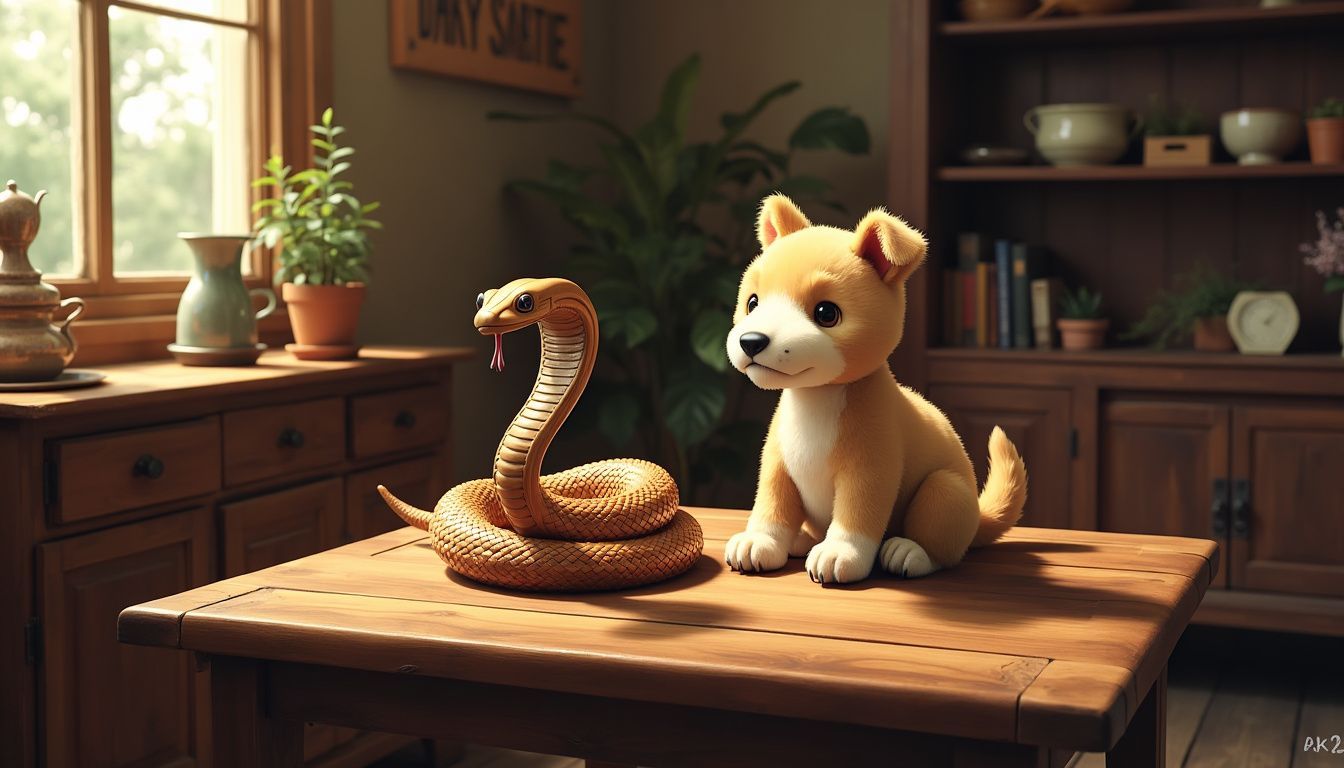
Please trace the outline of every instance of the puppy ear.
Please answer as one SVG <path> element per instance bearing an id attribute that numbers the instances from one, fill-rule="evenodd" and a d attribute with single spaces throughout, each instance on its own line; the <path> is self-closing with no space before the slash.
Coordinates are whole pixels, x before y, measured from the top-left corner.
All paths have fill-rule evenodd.
<path id="1" fill-rule="evenodd" d="M 923 235 L 899 218 L 879 207 L 869 212 L 856 227 L 852 248 L 857 255 L 869 263 L 884 282 L 891 284 L 903 282 L 923 262 L 927 249 Z"/>
<path id="2" fill-rule="evenodd" d="M 757 222 L 757 236 L 763 250 L 777 239 L 812 225 L 807 218 L 787 196 L 777 193 L 766 198 L 762 203 Z"/>

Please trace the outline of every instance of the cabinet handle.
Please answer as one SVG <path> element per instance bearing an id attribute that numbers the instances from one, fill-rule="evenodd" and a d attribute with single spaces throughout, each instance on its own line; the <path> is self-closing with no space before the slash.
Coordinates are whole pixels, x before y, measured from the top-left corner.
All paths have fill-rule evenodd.
<path id="1" fill-rule="evenodd" d="M 1245 538 L 1249 536 L 1250 520 L 1250 499 L 1249 482 L 1246 478 L 1234 479 L 1231 496 L 1231 527 L 1233 538 Z"/>
<path id="2" fill-rule="evenodd" d="M 1228 481 L 1224 478 L 1214 478 L 1212 485 L 1211 527 L 1212 535 L 1216 538 L 1222 538 L 1227 534 L 1228 524 Z"/>
<path id="3" fill-rule="evenodd" d="M 163 475 L 165 468 L 164 462 L 160 459 L 150 454 L 145 454 L 138 457 L 133 466 L 133 476 L 142 477 L 153 480 L 157 479 Z"/>
<path id="4" fill-rule="evenodd" d="M 394 419 L 394 426 L 407 429 L 414 427 L 416 420 L 414 412 L 404 410 L 397 413 Z"/>
<path id="5" fill-rule="evenodd" d="M 305 435 L 299 430 L 292 427 L 287 427 L 280 433 L 279 440 L 279 445 L 283 447 L 298 448 L 302 447 L 305 442 Z"/>

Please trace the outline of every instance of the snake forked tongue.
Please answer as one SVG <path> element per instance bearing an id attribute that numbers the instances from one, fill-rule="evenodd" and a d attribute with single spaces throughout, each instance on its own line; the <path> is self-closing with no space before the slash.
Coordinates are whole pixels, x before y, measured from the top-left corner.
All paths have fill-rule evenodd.
<path id="1" fill-rule="evenodd" d="M 504 368 L 504 357 L 502 343 L 502 334 L 494 334 L 495 347 L 492 359 L 490 365 L 491 370 L 503 372 Z"/>

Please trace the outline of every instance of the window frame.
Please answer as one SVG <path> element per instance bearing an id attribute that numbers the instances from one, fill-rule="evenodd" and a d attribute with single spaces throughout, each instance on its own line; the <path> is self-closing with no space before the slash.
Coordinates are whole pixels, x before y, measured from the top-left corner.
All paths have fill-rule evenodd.
<path id="1" fill-rule="evenodd" d="M 84 297 L 88 310 L 72 328 L 80 344 L 76 363 L 102 363 L 166 356 L 165 345 L 174 339 L 176 306 L 189 278 L 185 275 L 113 275 L 111 70 L 108 11 L 111 6 L 249 31 L 247 69 L 254 119 L 249 129 L 249 162 L 259 176 L 265 157 L 278 152 L 296 167 L 311 164 L 312 152 L 308 128 L 331 100 L 331 12 L 329 0 L 247 0 L 247 21 L 217 18 L 133 0 L 79 0 L 80 88 L 71 113 L 79 139 L 74 149 L 74 164 L 85 171 L 74 187 L 82 209 L 76 220 L 76 241 L 84 249 L 81 277 L 50 276 L 45 279 L 60 289 L 62 296 Z M 249 288 L 270 286 L 275 254 L 268 249 L 254 249 L 245 282 Z M 283 307 L 260 324 L 263 337 L 274 341 L 288 338 L 288 320 Z M 248 206 L 265 196 L 262 190 L 248 189 Z"/>

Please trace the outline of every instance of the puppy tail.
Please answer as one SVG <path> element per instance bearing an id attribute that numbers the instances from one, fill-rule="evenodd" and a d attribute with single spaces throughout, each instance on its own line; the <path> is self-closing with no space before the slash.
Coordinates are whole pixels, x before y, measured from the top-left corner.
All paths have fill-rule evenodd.
<path id="1" fill-rule="evenodd" d="M 1001 429 L 996 426 L 989 439 L 990 462 L 984 487 L 979 496 L 980 523 L 971 546 L 982 546 L 993 542 L 1020 520 L 1027 497 L 1027 474 L 1025 465 L 1016 448 Z"/>
<path id="2" fill-rule="evenodd" d="M 403 501 L 394 495 L 382 485 L 378 485 L 377 489 L 389 508 L 407 523 L 416 528 L 427 531 L 434 513 L 417 508 Z"/>

